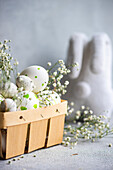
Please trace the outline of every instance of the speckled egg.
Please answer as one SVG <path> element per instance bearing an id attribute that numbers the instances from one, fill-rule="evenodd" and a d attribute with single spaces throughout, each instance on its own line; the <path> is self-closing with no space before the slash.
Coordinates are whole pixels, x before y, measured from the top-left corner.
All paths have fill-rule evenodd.
<path id="1" fill-rule="evenodd" d="M 53 105 L 57 104 L 61 102 L 61 98 L 60 97 L 56 92 L 50 90 L 46 90 L 44 91 L 43 91 L 38 94 L 37 95 L 39 99 L 39 107 L 50 106 L 48 105 Z"/>
<path id="2" fill-rule="evenodd" d="M 33 80 L 35 87 L 33 90 L 33 92 L 37 93 L 38 92 L 44 90 L 47 85 L 49 78 L 47 71 L 46 71 L 43 67 L 39 66 L 34 65 L 36 66 L 31 66 L 26 68 L 25 70 L 21 72 L 21 75 L 25 75 L 29 77 Z"/>
<path id="3" fill-rule="evenodd" d="M 36 87 L 35 86 L 32 79 L 27 76 L 23 75 L 19 75 L 21 76 L 18 76 L 16 80 L 16 84 L 19 88 L 23 87 L 23 90 L 26 91 L 34 91 L 32 90 Z"/>
<path id="4" fill-rule="evenodd" d="M 18 92 L 17 105 L 17 110 L 24 110 L 35 109 L 39 107 L 39 101 L 37 96 L 32 92 L 27 91 L 23 91 L 19 93 Z"/>
<path id="5" fill-rule="evenodd" d="M 1 107 L 0 107 L 2 112 L 11 112 L 16 111 L 16 104 L 12 99 L 8 98 L 4 99 L 1 103 Z"/>
<path id="6" fill-rule="evenodd" d="M 0 84 L 0 93 L 6 98 L 11 98 L 17 94 L 17 87 L 14 83 L 10 82 L 7 82 L 3 84 Z"/>

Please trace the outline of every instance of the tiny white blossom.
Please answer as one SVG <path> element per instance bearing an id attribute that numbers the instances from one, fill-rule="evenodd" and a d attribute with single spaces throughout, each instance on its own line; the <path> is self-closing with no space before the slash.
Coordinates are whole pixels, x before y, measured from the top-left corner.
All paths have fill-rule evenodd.
<path id="1" fill-rule="evenodd" d="M 69 142 L 64 143 L 67 145 L 65 146 L 69 146 Z"/>
<path id="2" fill-rule="evenodd" d="M 63 142 L 60 144 L 64 145 L 65 143 L 65 141 L 61 141 Z"/>
<path id="3" fill-rule="evenodd" d="M 69 85 L 69 81 L 65 81 L 64 85 L 65 83 L 65 85 Z"/>
<path id="4" fill-rule="evenodd" d="M 88 114 L 88 111 L 86 110 L 85 109 L 84 114 Z"/>
<path id="5" fill-rule="evenodd" d="M 0 48 L 4 47 L 3 46 L 2 42 L 0 45 Z"/>
<path id="6" fill-rule="evenodd" d="M 50 62 L 48 62 L 47 65 L 50 66 L 53 64 Z"/>
<path id="7" fill-rule="evenodd" d="M 57 84 L 55 83 L 53 83 L 53 87 L 56 87 Z"/>
<path id="8" fill-rule="evenodd" d="M 60 63 L 64 64 L 64 61 L 63 60 L 59 60 L 59 64 Z"/>
<path id="9" fill-rule="evenodd" d="M 81 109 L 84 110 L 85 108 L 84 104 L 83 106 L 82 104 Z"/>
<path id="10" fill-rule="evenodd" d="M 93 111 L 91 110 L 88 112 L 91 114 L 93 114 Z"/>
<path id="11" fill-rule="evenodd" d="M 107 146 L 112 147 L 112 144 L 111 143 Z"/>
<path id="12" fill-rule="evenodd" d="M 74 102 L 71 102 L 70 105 L 73 106 L 74 106 Z"/>
<path id="13" fill-rule="evenodd" d="M 57 74 L 56 70 L 53 74 L 55 77 Z"/>

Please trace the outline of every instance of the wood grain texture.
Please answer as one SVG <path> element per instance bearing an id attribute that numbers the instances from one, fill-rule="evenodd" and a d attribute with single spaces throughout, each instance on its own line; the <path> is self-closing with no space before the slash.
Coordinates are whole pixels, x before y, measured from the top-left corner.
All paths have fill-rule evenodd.
<path id="1" fill-rule="evenodd" d="M 63 136 L 64 124 L 65 115 L 63 115 L 65 114 L 54 117 L 50 118 L 49 130 L 47 143 L 46 146 L 47 147 L 54 146 L 52 145 L 60 144 L 62 141 Z"/>
<path id="2" fill-rule="evenodd" d="M 7 128 L 7 132 L 6 147 L 6 159 L 8 159 L 8 158 L 23 154 L 24 154 L 26 140 L 27 132 L 27 124 L 25 124 L 21 125 L 11 126 Z"/>
<path id="3" fill-rule="evenodd" d="M 35 122 L 32 122 L 30 125 L 29 137 L 28 148 L 28 152 L 30 152 L 37 149 L 42 148 L 45 146 L 46 134 L 47 128 L 47 124 L 48 120 L 46 119 L 38 121 Z"/>

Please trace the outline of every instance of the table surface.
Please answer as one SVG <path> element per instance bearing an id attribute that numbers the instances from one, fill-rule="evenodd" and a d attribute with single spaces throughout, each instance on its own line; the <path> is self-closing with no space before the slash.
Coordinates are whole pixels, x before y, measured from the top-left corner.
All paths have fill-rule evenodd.
<path id="1" fill-rule="evenodd" d="M 16 161 L 10 161 L 13 163 L 9 164 L 8 165 L 8 161 L 13 159 L 5 160 L 0 160 L 0 170 L 33 170 L 31 169 L 38 170 L 113 170 L 113 147 L 108 147 L 109 143 L 113 143 L 113 136 L 108 136 L 93 143 L 89 141 L 82 141 L 72 149 L 68 148 L 70 147 L 65 147 L 61 145 L 54 146 L 46 149 L 41 149 L 28 154 L 24 154 L 24 158 L 20 158 L 18 161 L 16 156 Z M 34 154 L 36 154 L 36 157 L 33 157 Z"/>

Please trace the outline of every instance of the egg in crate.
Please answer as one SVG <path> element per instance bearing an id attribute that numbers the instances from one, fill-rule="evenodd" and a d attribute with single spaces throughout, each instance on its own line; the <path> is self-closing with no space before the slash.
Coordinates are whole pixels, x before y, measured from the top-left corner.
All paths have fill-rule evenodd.
<path id="1" fill-rule="evenodd" d="M 2 112 L 11 112 L 16 111 L 16 105 L 15 101 L 11 100 L 13 99 L 7 98 L 5 99 L 1 102 L 0 109 Z"/>
<path id="2" fill-rule="evenodd" d="M 17 105 L 17 110 L 24 110 L 35 109 L 39 107 L 39 101 L 36 95 L 37 94 L 32 93 L 34 92 L 25 91 L 23 91 L 21 92 L 18 93 L 17 103 L 16 101 Z"/>
<path id="3" fill-rule="evenodd" d="M 10 98 L 14 97 L 17 93 L 17 86 L 13 83 L 9 81 L 5 83 L 1 83 L 0 86 L 0 94 L 1 94 L 6 98 Z"/>
<path id="4" fill-rule="evenodd" d="M 57 104 L 61 102 L 61 98 L 60 97 L 55 91 L 50 90 L 47 90 L 43 91 L 37 94 L 39 101 L 39 107 L 43 107 Z"/>
<path id="5" fill-rule="evenodd" d="M 24 91 L 33 91 L 33 90 L 35 87 L 33 80 L 27 76 L 23 75 L 19 75 L 21 76 L 18 76 L 16 80 L 16 84 L 19 88 L 23 88 Z"/>
<path id="6" fill-rule="evenodd" d="M 40 91 L 44 90 L 48 83 L 49 77 L 48 73 L 47 72 L 45 68 L 44 70 L 44 68 L 40 66 L 35 65 L 33 66 L 28 67 L 20 73 L 22 74 L 20 75 L 25 75 L 32 79 L 34 83 L 35 87 L 33 90 L 33 92 L 38 93 Z"/>

